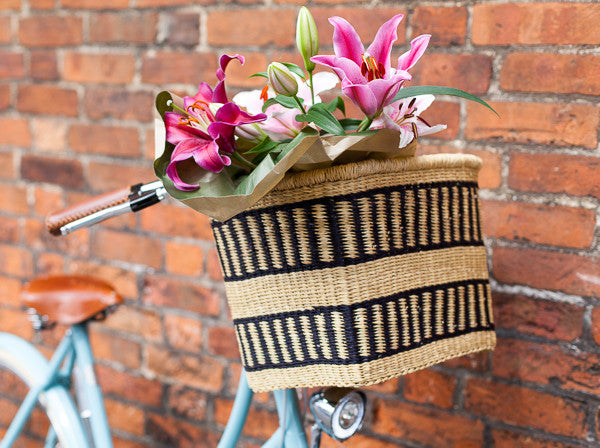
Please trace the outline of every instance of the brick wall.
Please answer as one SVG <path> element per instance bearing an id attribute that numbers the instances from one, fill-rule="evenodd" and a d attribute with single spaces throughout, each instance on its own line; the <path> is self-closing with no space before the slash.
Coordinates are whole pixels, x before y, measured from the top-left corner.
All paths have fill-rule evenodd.
<path id="1" fill-rule="evenodd" d="M 128 303 L 103 323 L 92 324 L 91 334 L 111 424 L 118 448 L 214 446 L 227 418 L 240 368 L 234 336 L 229 322 L 215 250 L 207 218 L 171 202 L 58 240 L 43 233 L 45 213 L 128 183 L 153 180 L 153 96 L 164 87 L 191 95 L 202 79 L 214 84 L 218 55 L 241 51 L 249 60 L 243 70 L 233 65 L 227 77 L 233 87 L 260 87 L 260 80 L 245 78 L 275 58 L 297 60 L 292 40 L 298 0 L 193 1 L 189 0 L 0 0 L 0 328 L 34 340 L 46 351 L 56 343 L 64 328 L 33 335 L 16 299 L 20 283 L 34 275 L 67 271 L 92 273 L 113 282 Z M 471 152 L 485 160 L 480 182 L 499 341 L 495 353 L 464 357 L 369 389 L 370 406 L 363 434 L 345 444 L 349 447 L 516 447 L 557 448 L 598 446 L 600 435 L 600 263 L 599 253 L 600 151 L 598 140 L 600 124 L 600 4 L 580 2 L 429 1 L 418 2 L 323 0 L 310 5 L 320 27 L 322 46 L 331 46 L 330 14 L 345 16 L 369 42 L 379 25 L 397 11 L 408 15 L 399 28 L 399 54 L 413 36 L 427 31 L 434 35 L 430 49 L 414 71 L 416 83 L 455 86 L 485 97 L 502 116 L 498 119 L 479 106 L 441 98 L 428 115 L 432 121 L 448 123 L 448 131 L 421 142 L 421 152 Z M 272 403 L 266 395 L 259 395 L 246 429 L 244 447 L 258 446 L 276 426 Z M 8 420 L 17 386 L 4 377 L 0 397 L 0 427 Z M 41 432 L 38 424 L 29 427 L 33 438 Z"/>

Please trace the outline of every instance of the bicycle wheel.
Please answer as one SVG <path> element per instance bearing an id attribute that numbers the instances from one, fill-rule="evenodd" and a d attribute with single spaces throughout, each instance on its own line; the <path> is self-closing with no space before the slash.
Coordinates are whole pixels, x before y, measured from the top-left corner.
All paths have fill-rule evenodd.
<path id="1" fill-rule="evenodd" d="M 50 431 L 54 431 L 57 440 L 52 444 L 45 442 L 44 446 L 59 448 L 89 448 L 90 444 L 85 435 L 83 427 L 72 399 L 65 388 L 60 385 L 55 385 L 40 394 L 38 400 L 40 407 L 48 418 L 51 427 Z M 42 383 L 48 371 L 48 362 L 30 343 L 12 334 L 0 333 L 0 368 L 17 378 L 28 389 Z M 8 447 L 7 443 L 4 439 L 0 441 L 0 448 Z"/>

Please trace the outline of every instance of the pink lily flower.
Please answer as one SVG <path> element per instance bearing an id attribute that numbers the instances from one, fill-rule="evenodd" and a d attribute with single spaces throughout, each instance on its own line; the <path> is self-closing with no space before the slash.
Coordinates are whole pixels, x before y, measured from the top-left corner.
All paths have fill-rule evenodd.
<path id="1" fill-rule="evenodd" d="M 423 95 L 418 97 L 408 98 L 394 102 L 384 107 L 383 112 L 379 117 L 374 120 L 370 128 L 372 129 L 387 128 L 396 130 L 400 132 L 399 148 L 405 147 L 418 137 L 432 134 L 444 130 L 448 126 L 439 124 L 432 126 L 423 119 L 419 115 L 431 105 L 435 99 L 433 95 Z"/>
<path id="2" fill-rule="evenodd" d="M 231 159 L 227 154 L 232 155 L 236 149 L 234 138 L 235 126 L 251 123 L 255 123 L 267 119 L 265 114 L 252 115 L 240 109 L 238 105 L 228 101 L 224 85 L 225 69 L 231 60 L 238 59 L 243 65 L 244 57 L 237 55 L 233 57 L 225 55 L 220 58 L 220 66 L 216 73 L 220 83 L 213 90 L 206 82 L 200 83 L 198 93 L 193 97 L 184 97 L 184 114 L 177 112 L 165 112 L 166 140 L 175 145 L 170 162 L 166 170 L 167 176 L 173 181 L 176 188 L 185 191 L 191 191 L 196 189 L 200 186 L 183 182 L 177 171 L 177 163 L 190 159 L 203 169 L 216 173 L 221 172 L 224 167 L 231 164 Z"/>
<path id="3" fill-rule="evenodd" d="M 382 25 L 378 31 L 372 44 L 365 50 L 355 29 L 344 19 L 340 17 L 330 17 L 329 22 L 334 26 L 333 43 L 335 55 L 318 55 L 311 58 L 313 62 L 327 66 L 333 69 L 340 79 L 343 93 L 349 97 L 368 117 L 372 119 L 378 116 L 384 107 L 390 103 L 400 88 L 404 81 L 412 79 L 407 70 L 413 67 L 424 52 L 430 40 L 430 35 L 422 35 L 412 40 L 410 50 L 399 57 L 396 68 L 391 67 L 390 56 L 393 44 L 397 39 L 397 27 L 404 15 L 398 14 Z"/>

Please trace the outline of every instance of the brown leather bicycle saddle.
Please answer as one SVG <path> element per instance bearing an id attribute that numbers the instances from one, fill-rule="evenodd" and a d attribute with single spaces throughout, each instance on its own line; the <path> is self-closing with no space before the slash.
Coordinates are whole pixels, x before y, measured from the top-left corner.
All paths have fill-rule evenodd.
<path id="1" fill-rule="evenodd" d="M 48 316 L 48 321 L 66 325 L 70 325 L 82 322 L 94 316 L 109 307 L 123 302 L 122 297 L 107 283 L 91 276 L 75 275 L 59 275 L 46 277 L 36 278 L 23 287 L 20 294 L 20 298 L 25 306 L 35 309 L 39 315 Z"/>

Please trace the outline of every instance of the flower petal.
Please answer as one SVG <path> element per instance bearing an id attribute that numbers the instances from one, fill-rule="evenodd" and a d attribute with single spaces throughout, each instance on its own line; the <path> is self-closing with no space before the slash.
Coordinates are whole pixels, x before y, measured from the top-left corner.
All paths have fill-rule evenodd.
<path id="1" fill-rule="evenodd" d="M 389 79 L 377 79 L 368 83 L 368 85 L 376 99 L 378 107 L 378 111 L 390 103 L 400 88 L 403 82 L 406 78 L 403 73 L 399 73 L 397 72 L 395 76 Z"/>
<path id="2" fill-rule="evenodd" d="M 236 59 L 243 65 L 245 61 L 244 57 L 236 54 L 235 56 L 223 55 L 221 56 L 219 64 L 220 66 L 216 73 L 217 78 L 219 79 L 219 82 L 215 88 L 213 94 L 212 102 L 223 103 L 227 103 L 228 101 L 226 92 L 225 87 L 225 70 L 227 66 L 231 60 Z"/>
<path id="3" fill-rule="evenodd" d="M 329 18 L 329 22 L 334 26 L 333 41 L 335 56 L 347 58 L 355 62 L 360 68 L 362 54 L 364 54 L 364 47 L 358 35 L 353 27 L 343 18 L 337 16 Z"/>
<path id="4" fill-rule="evenodd" d="M 427 34 L 419 36 L 411 41 L 411 49 L 399 57 L 398 60 L 397 70 L 408 70 L 413 67 L 423 54 L 427 47 L 431 36 Z"/>
<path id="5" fill-rule="evenodd" d="M 229 157 L 219 154 L 219 147 L 216 142 L 213 141 L 193 152 L 194 161 L 201 167 L 209 171 L 216 173 L 221 172 L 224 167 L 231 164 L 231 160 Z"/>
<path id="6" fill-rule="evenodd" d="M 368 47 L 367 51 L 368 55 L 374 57 L 377 62 L 382 64 L 385 68 L 385 74 L 389 73 L 390 65 L 390 56 L 393 44 L 397 39 L 397 28 L 400 22 L 403 18 L 403 14 L 398 14 L 383 24 L 379 29 L 372 44 Z"/>
<path id="7" fill-rule="evenodd" d="M 191 127 L 181 123 L 180 120 L 183 116 L 181 114 L 174 112 L 166 112 L 165 115 L 166 140 L 170 143 L 175 144 L 175 145 L 184 140 L 192 138 L 208 138 L 208 135 L 203 133 L 199 129 Z"/>
<path id="8" fill-rule="evenodd" d="M 361 74 L 360 65 L 358 65 L 353 61 L 347 58 L 328 55 L 320 55 L 311 58 L 312 61 L 319 64 L 325 65 L 333 69 L 341 80 L 347 78 L 350 82 L 360 84 L 367 84 L 367 79 Z"/>
<path id="9" fill-rule="evenodd" d="M 378 105 L 377 100 L 372 90 L 368 84 L 353 84 L 345 79 L 342 83 L 342 92 L 346 95 L 369 117 L 373 117 L 378 111 Z"/>

